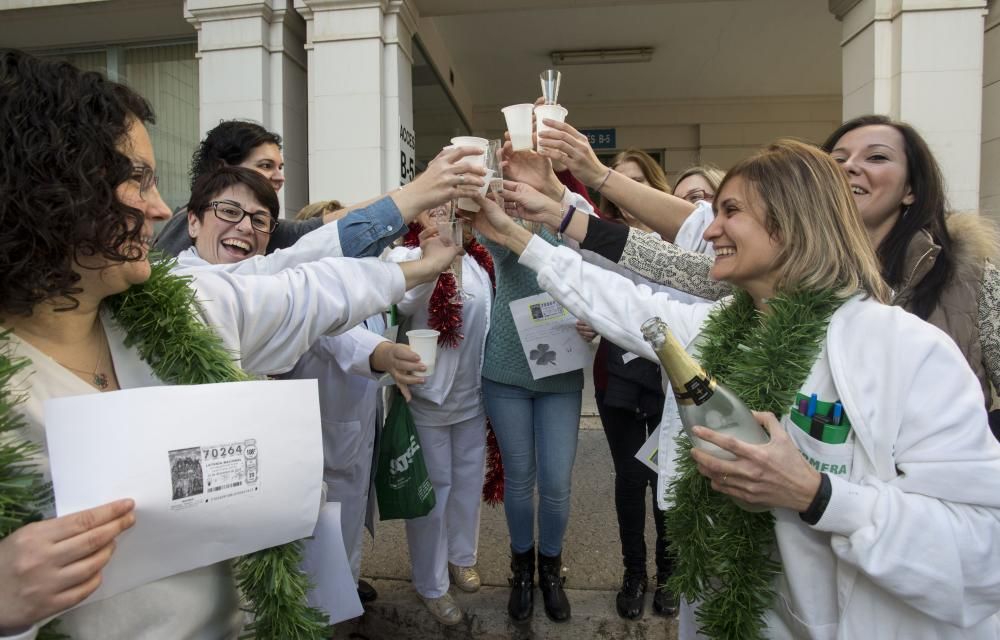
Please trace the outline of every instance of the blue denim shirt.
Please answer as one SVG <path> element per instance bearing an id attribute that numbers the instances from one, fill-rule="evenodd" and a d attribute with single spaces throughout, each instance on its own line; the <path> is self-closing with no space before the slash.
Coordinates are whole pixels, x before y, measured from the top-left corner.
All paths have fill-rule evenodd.
<path id="1" fill-rule="evenodd" d="M 351 257 L 362 257 L 377 256 L 397 238 L 405 234 L 407 230 L 398 207 L 390 197 L 386 196 L 370 205 L 351 212 L 337 222 L 343 256 Z"/>

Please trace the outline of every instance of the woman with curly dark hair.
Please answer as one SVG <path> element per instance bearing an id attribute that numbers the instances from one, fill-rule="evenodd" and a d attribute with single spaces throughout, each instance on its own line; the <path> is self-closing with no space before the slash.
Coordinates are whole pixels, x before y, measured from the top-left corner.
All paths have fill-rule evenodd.
<path id="1" fill-rule="evenodd" d="M 196 274 L 188 284 L 147 259 L 153 223 L 171 215 L 157 189 L 154 154 L 145 123 L 154 121 L 150 105 L 131 89 L 63 63 L 43 61 L 18 51 L 0 51 L 0 481 L 0 637 L 35 638 L 40 625 L 59 614 L 61 631 L 75 638 L 235 638 L 243 620 L 228 561 L 171 575 L 123 593 L 77 607 L 100 586 L 102 570 L 111 561 L 117 536 L 137 522 L 134 500 L 124 499 L 56 518 L 45 436 L 44 404 L 47 399 L 198 379 L 215 382 L 241 378 L 234 355 L 250 367 L 279 366 L 270 339 L 276 331 L 270 319 L 299 322 L 285 333 L 294 333 L 300 345 L 284 354 L 289 367 L 319 335 L 341 331 L 401 298 L 406 287 L 434 278 L 454 258 L 455 250 L 429 251 L 420 262 L 392 265 L 375 260 L 323 259 L 296 277 Z M 181 356 L 184 335 L 206 340 L 200 353 Z M 131 317 L 121 311 L 136 297 L 148 301 Z M 142 328 L 137 317 L 154 318 L 157 329 Z M 142 331 L 158 333 L 155 341 L 143 341 Z M 188 285 L 199 298 L 195 306 Z M 206 324 L 222 333 L 213 336 Z"/>
<path id="2" fill-rule="evenodd" d="M 284 160 L 282 154 L 282 137 L 254 122 L 242 120 L 228 120 L 222 122 L 210 131 L 194 152 L 189 173 L 192 188 L 199 177 L 223 166 L 241 166 L 252 169 L 263 175 L 270 181 L 276 192 L 281 190 L 284 184 Z"/>

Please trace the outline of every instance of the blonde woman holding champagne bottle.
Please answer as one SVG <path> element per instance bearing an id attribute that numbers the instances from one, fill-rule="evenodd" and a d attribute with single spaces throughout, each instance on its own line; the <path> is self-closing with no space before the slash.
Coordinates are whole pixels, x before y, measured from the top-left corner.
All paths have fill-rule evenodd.
<path id="1" fill-rule="evenodd" d="M 658 315 L 711 375 L 716 376 L 756 413 L 771 440 L 758 446 L 697 426 L 692 435 L 726 451 L 731 461 L 682 447 L 666 522 L 679 560 L 672 582 L 693 607 L 682 608 L 681 637 L 860 638 L 995 638 L 1000 631 L 999 547 L 992 542 L 1000 533 L 1000 447 L 990 434 L 978 384 L 960 351 L 944 333 L 885 301 L 890 297 L 842 172 L 825 153 L 796 141 L 778 141 L 730 170 L 714 202 L 715 218 L 704 234 L 717 251 L 711 276 L 735 286 L 735 294 L 716 303 L 685 305 L 582 261 L 578 254 L 538 241 L 489 202 L 475 219 L 478 230 L 520 255 L 520 263 L 537 272 L 540 286 L 603 335 L 648 360 L 657 358 L 639 330 L 645 321 Z M 543 205 L 529 187 L 520 186 L 504 196 L 532 206 L 549 223 L 564 215 L 556 204 Z M 761 514 L 742 511 L 729 498 L 769 509 Z"/>

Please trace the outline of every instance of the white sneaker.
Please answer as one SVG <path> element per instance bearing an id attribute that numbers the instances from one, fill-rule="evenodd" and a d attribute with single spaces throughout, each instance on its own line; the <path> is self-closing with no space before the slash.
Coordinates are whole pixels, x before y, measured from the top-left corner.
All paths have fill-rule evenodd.
<path id="1" fill-rule="evenodd" d="M 462 591 L 471 593 L 479 591 L 481 584 L 481 579 L 477 571 L 475 566 L 464 567 L 448 563 L 449 574 L 453 583 Z"/>
<path id="2" fill-rule="evenodd" d="M 459 624 L 463 618 L 463 613 L 458 605 L 449 593 L 437 598 L 428 598 L 423 596 L 418 593 L 417 595 L 423 602 L 433 617 L 441 623 L 449 626 Z"/>

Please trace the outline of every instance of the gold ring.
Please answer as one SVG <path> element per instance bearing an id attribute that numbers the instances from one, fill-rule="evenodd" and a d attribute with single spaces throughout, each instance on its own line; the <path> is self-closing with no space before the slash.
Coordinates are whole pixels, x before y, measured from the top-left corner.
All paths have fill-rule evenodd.
<path id="1" fill-rule="evenodd" d="M 729 474 L 725 473 L 722 478 L 720 484 L 724 486 L 726 485 L 728 478 Z"/>

